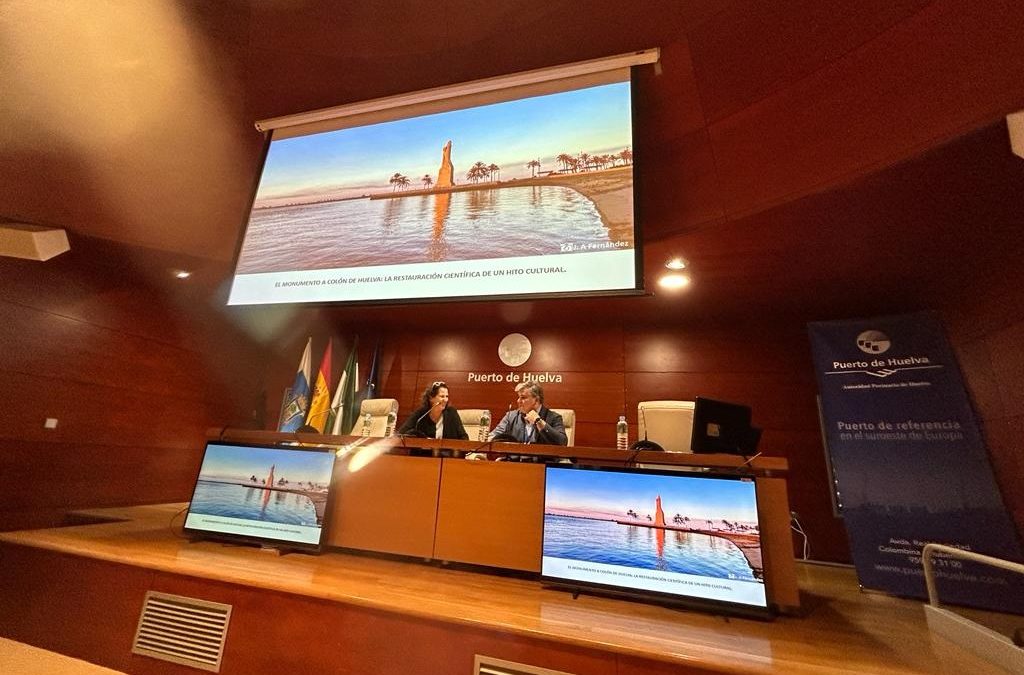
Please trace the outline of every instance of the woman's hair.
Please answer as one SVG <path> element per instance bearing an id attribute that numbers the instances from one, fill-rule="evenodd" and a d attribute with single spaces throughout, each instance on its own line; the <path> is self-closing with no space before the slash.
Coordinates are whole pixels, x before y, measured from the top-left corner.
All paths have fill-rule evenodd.
<path id="1" fill-rule="evenodd" d="M 436 381 L 428 385 L 423 394 L 422 399 L 422 405 L 430 405 L 430 399 L 438 393 L 439 389 L 444 388 L 448 389 L 448 385 L 442 381 Z"/>

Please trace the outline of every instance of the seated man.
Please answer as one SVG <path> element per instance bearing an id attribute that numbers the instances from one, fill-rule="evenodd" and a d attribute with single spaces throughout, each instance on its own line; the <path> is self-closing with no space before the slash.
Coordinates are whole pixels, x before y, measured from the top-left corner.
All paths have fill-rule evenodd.
<path id="1" fill-rule="evenodd" d="M 489 442 L 493 440 L 563 446 L 567 445 L 567 438 L 562 417 L 544 406 L 544 396 L 542 387 L 534 382 L 525 382 L 516 386 L 518 408 L 507 413 L 488 436 Z"/>

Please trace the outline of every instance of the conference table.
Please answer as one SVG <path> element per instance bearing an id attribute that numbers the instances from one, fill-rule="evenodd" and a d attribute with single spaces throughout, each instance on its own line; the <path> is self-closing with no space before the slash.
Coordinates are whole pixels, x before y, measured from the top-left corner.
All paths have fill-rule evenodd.
<path id="1" fill-rule="evenodd" d="M 532 573 L 540 573 L 544 499 L 545 465 L 563 462 L 587 466 L 638 467 L 749 476 L 756 484 L 765 583 L 770 601 L 779 612 L 796 612 L 800 606 L 790 525 L 790 513 L 785 477 L 788 466 L 785 458 L 758 456 L 751 460 L 734 455 L 623 451 L 611 448 L 557 446 L 401 437 L 385 438 L 317 435 L 230 429 L 210 431 L 210 440 L 260 444 L 297 443 L 334 446 L 340 450 L 326 523 L 325 546 Z M 469 461 L 463 456 L 488 456 L 496 461 Z M 500 461 L 511 456 L 520 461 Z"/>

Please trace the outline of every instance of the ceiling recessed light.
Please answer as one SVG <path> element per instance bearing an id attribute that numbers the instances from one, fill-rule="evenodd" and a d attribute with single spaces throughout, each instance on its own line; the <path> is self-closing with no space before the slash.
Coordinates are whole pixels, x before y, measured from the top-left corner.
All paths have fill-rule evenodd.
<path id="1" fill-rule="evenodd" d="M 679 271 L 678 270 L 686 269 L 689 263 L 684 259 L 680 257 L 676 256 L 666 261 L 664 265 L 667 269 Z"/>
<path id="2" fill-rule="evenodd" d="M 179 270 L 175 272 L 175 277 L 179 279 L 186 279 L 191 276 L 191 272 L 184 270 Z"/>
<path id="3" fill-rule="evenodd" d="M 670 274 L 666 274 L 660 278 L 658 282 L 661 287 L 668 290 L 675 290 L 683 288 L 690 284 L 690 279 L 687 275 L 675 273 Z"/>

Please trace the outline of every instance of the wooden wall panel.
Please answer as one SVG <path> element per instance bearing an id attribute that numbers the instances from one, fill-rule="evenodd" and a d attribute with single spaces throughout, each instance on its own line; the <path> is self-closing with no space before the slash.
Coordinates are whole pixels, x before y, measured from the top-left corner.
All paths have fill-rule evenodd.
<path id="1" fill-rule="evenodd" d="M 559 371 L 569 369 L 572 364 L 604 363 L 603 371 L 620 369 L 623 362 L 621 332 L 617 326 L 589 332 L 587 341 L 573 340 L 564 330 L 544 328 L 544 304 L 531 302 L 525 309 L 526 320 L 522 322 L 528 331 L 533 350 L 528 362 L 518 369 Z M 499 360 L 498 343 L 505 336 L 516 329 L 483 331 L 437 332 L 423 337 L 424 346 L 420 359 L 420 367 L 425 370 L 490 370 L 506 372 L 510 369 Z"/>
<path id="2" fill-rule="evenodd" d="M 939 0 L 853 52 L 776 93 L 709 127 L 722 182 L 724 201 L 731 213 L 742 213 L 821 188 L 903 158 L 922 147 L 931 146 L 979 123 L 1019 109 L 1024 103 L 1024 47 L 1018 37 L 1024 29 L 1024 9 L 1015 3 L 965 5 L 955 0 Z"/>
<path id="3" fill-rule="evenodd" d="M 783 374 L 805 371 L 810 355 L 810 346 L 803 325 L 764 323 L 745 326 L 740 322 L 729 327 L 691 328 L 684 330 L 672 330 L 648 327 L 645 331 L 626 333 L 627 369 L 638 372 L 699 372 L 778 373 Z"/>
<path id="4" fill-rule="evenodd" d="M 928 4 L 931 0 L 876 0 L 854 3 L 825 3 L 818 0 L 798 0 L 781 5 L 774 3 L 740 2 L 733 3 L 693 31 L 690 38 L 703 104 L 709 121 L 716 121 L 736 112 L 841 58 Z"/>
<path id="5" fill-rule="evenodd" d="M 29 511 L 36 508 L 57 507 L 67 509 L 84 506 L 94 507 L 187 500 L 199 468 L 202 444 L 179 448 L 135 446 L 125 447 L 73 442 L 35 442 L 5 443 L 0 458 L 0 468 L 7 481 L 4 503 L 6 511 Z"/>
<path id="6" fill-rule="evenodd" d="M 954 347 L 985 438 L 988 452 L 1004 501 L 1014 520 L 1020 538 L 1024 542 L 1024 494 L 1018 480 L 1024 473 L 1024 339 L 1024 269 L 1019 265 L 1001 267 L 1002 279 L 997 293 L 983 292 L 973 284 L 965 284 L 958 297 L 952 298 L 943 309 L 951 343 Z"/>
<path id="7" fill-rule="evenodd" d="M 204 436 L 204 429 L 221 424 L 222 417 L 197 405 L 196 399 L 161 397 L 129 388 L 94 385 L 56 377 L 37 377 L 9 371 L 5 377 L 7 386 L 0 390 L 0 404 L 11 416 L 11 423 L 0 429 L 0 439 L 12 440 L 73 442 L 85 439 L 97 444 L 129 446 L 152 444 L 183 448 L 194 447 Z M 58 418 L 58 427 L 52 430 L 44 429 L 43 422 L 46 417 Z"/>
<path id="8" fill-rule="evenodd" d="M 0 635 L 121 671 L 128 671 L 129 650 L 138 620 L 144 594 L 151 582 L 153 573 L 142 568 L 119 565 L 5 544 L 0 551 L 5 572 L 0 578 Z"/>
<path id="9" fill-rule="evenodd" d="M 0 427 L 0 463 L 6 476 L 17 477 L 0 511 L 0 529 L 59 523 L 65 511 L 92 506 L 188 500 L 207 429 L 212 426 L 264 426 L 262 383 L 267 353 L 217 304 L 219 276 L 204 279 L 204 263 L 179 256 L 72 236 L 72 251 L 47 263 L 0 259 L 0 404 L 4 422 Z M 169 271 L 196 263 L 197 278 L 191 287 L 173 278 Z M 46 417 L 59 420 L 56 429 L 43 429 Z"/>
<path id="10" fill-rule="evenodd" d="M 656 139 L 661 142 L 671 141 L 704 129 L 705 125 L 705 116 L 696 75 L 692 61 L 691 46 L 685 36 L 678 36 L 672 40 L 659 43 L 661 70 L 650 68 L 640 68 L 635 71 L 636 97 L 646 112 L 643 123 L 635 126 L 635 146 L 648 148 L 648 143 L 641 143 L 640 139 Z"/>
<path id="11" fill-rule="evenodd" d="M 66 361 L 80 363 L 73 376 L 77 381 L 121 389 L 125 383 L 125 373 L 110 365 L 125 360 L 137 365 L 133 374 L 139 391 L 160 396 L 203 397 L 208 374 L 203 366 L 202 355 L 168 344 L 110 329 L 104 329 L 77 319 L 18 304 L 5 303 L 4 312 L 6 320 L 0 323 L 0 350 L 17 356 L 10 366 L 22 374 L 48 378 L 67 377 Z M 54 360 L 37 347 L 42 335 L 48 343 L 60 346 L 66 360 Z M 192 366 L 176 367 L 181 363 L 190 361 Z"/>
<path id="12" fill-rule="evenodd" d="M 698 226 L 714 222 L 727 214 L 722 202 L 721 185 L 712 143 L 706 128 L 679 137 L 663 140 L 654 134 L 637 133 L 635 154 L 637 182 L 637 221 L 643 236 L 649 238 L 662 237 L 676 232 L 692 230 Z M 680 189 L 680 182 L 687 186 L 685 190 Z"/>
<path id="13" fill-rule="evenodd" d="M 344 675 L 406 675 L 413 672 L 423 675 L 450 675 L 454 673 L 472 673 L 473 653 L 491 654 L 504 659 L 586 675 L 615 675 L 616 657 L 583 649 L 460 626 L 434 622 L 271 592 L 241 589 L 232 618 L 232 639 L 226 651 L 222 672 L 226 675 L 263 672 L 329 672 Z M 274 607 L 272 630 L 267 627 L 267 606 Z"/>

